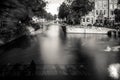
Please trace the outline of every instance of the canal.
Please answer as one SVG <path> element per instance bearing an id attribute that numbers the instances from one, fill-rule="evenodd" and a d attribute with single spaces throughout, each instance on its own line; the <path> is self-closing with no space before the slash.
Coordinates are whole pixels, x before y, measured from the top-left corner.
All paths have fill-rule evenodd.
<path id="1" fill-rule="evenodd" d="M 36 72 L 38 76 L 41 75 L 48 76 L 52 75 L 62 78 L 59 80 L 69 80 L 71 79 L 74 80 L 74 78 L 72 79 L 71 76 L 80 76 L 78 77 L 82 80 L 109 80 L 119 79 L 119 73 L 118 75 L 116 70 L 116 72 L 112 74 L 111 70 L 112 70 L 111 66 L 117 70 L 119 70 L 118 67 L 120 68 L 120 64 L 119 66 L 120 60 L 120 53 L 119 49 L 114 48 L 117 47 L 119 47 L 120 43 L 119 38 L 111 37 L 111 38 L 106 35 L 94 34 L 64 34 L 59 25 L 57 25 L 53 24 L 55 25 L 50 25 L 48 29 L 44 33 L 38 34 L 34 36 L 24 36 L 19 39 L 12 42 L 4 46 L 0 47 L 0 63 L 1 65 L 8 64 L 13 65 L 17 63 L 22 64 L 30 64 L 30 63 L 33 59 L 34 61 L 37 65 L 37 70 Z M 63 77 L 65 76 L 70 76 L 68 77 Z M 115 65 L 117 65 L 117 69 L 116 67 Z"/>

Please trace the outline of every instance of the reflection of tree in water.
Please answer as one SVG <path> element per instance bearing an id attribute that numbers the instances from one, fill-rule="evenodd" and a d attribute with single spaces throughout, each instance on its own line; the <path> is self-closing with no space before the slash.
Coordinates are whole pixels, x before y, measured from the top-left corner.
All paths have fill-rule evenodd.
<path id="1" fill-rule="evenodd" d="M 24 36 L 11 42 L 3 46 L 1 46 L 1 49 L 5 49 L 3 50 L 8 51 L 14 48 L 20 48 L 25 49 L 31 46 L 31 37 L 29 36 Z"/>
<path id="2" fill-rule="evenodd" d="M 87 54 L 86 51 L 85 52 L 82 46 L 82 43 L 80 38 L 71 38 L 71 46 L 72 44 L 71 51 L 70 52 L 76 56 L 75 62 L 73 66 L 72 67 L 68 67 L 67 70 L 67 72 L 71 74 L 71 72 L 74 72 L 78 75 L 85 76 L 85 74 L 88 78 L 89 76 L 89 74 L 93 73 L 92 64 L 92 62 L 90 58 L 88 58 L 90 57 L 85 54 Z M 75 70 L 76 69 L 78 70 Z"/>
<path id="3" fill-rule="evenodd" d="M 89 59 L 85 54 L 85 52 L 82 47 L 81 44 L 82 44 L 80 39 L 76 39 L 75 43 L 74 41 L 75 44 L 74 45 L 76 49 L 75 48 L 73 52 L 77 53 L 76 54 L 76 56 L 78 56 L 76 60 L 77 64 L 79 64 L 88 65 L 89 61 L 88 59 Z"/>

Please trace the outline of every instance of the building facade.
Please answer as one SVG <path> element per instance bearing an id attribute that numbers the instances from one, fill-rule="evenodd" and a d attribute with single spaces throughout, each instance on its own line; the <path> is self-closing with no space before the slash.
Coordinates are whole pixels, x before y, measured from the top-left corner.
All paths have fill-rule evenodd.
<path id="1" fill-rule="evenodd" d="M 94 0 L 95 6 L 93 10 L 87 15 L 82 17 L 81 24 L 82 25 L 83 25 L 87 26 L 89 24 L 94 25 L 92 24 L 96 23 L 97 19 L 101 19 L 99 20 L 103 21 L 107 18 L 110 20 L 114 21 L 115 15 L 114 16 L 114 11 L 117 7 L 117 4 L 118 0 Z"/>

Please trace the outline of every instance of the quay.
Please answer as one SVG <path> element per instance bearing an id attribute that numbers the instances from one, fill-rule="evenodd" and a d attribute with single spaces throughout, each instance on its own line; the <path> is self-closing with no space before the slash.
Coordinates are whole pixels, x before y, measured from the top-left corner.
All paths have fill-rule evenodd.
<path id="1" fill-rule="evenodd" d="M 117 31 L 117 30 L 103 27 L 71 27 L 67 26 L 67 28 L 66 32 L 69 34 L 81 34 L 79 33 L 84 34 L 106 34 L 110 31 Z"/>

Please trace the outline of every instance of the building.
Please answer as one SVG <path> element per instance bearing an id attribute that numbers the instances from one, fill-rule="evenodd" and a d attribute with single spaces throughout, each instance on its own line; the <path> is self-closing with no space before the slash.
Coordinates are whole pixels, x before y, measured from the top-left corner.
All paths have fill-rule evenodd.
<path id="1" fill-rule="evenodd" d="M 98 19 L 102 20 L 101 21 L 101 23 L 102 21 L 103 23 L 106 18 L 110 20 L 114 21 L 115 15 L 114 16 L 114 11 L 117 7 L 117 4 L 118 0 L 94 0 L 95 5 L 94 10 L 93 10 L 87 15 L 82 17 L 81 24 L 82 25 L 88 26 L 86 25 L 91 24 L 93 25 L 97 20 Z"/>

